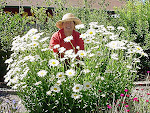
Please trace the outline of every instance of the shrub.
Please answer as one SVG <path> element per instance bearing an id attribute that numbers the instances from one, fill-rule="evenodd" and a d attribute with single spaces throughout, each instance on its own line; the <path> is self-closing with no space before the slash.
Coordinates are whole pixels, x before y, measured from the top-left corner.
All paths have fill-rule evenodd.
<path id="1" fill-rule="evenodd" d="M 112 25 L 117 26 L 121 26 L 125 27 L 127 32 L 126 33 L 127 38 L 128 36 L 128 40 L 133 41 L 139 44 L 144 50 L 148 55 L 149 56 L 150 52 L 149 54 L 150 43 L 149 39 L 150 29 L 150 5 L 149 1 L 145 1 L 145 3 L 144 3 L 140 1 L 129 0 L 124 7 L 120 8 L 116 8 L 115 14 L 119 15 L 119 18 L 114 18 L 116 19 L 111 18 Z M 138 74 L 146 75 L 146 71 L 149 69 L 150 65 L 149 61 L 149 57 L 145 58 L 146 57 L 141 57 L 140 60 L 141 60 L 141 64 L 138 66 L 142 69 L 139 69 Z"/>
<path id="2" fill-rule="evenodd" d="M 37 29 L 31 29 L 27 34 L 22 37 L 19 36 L 14 38 L 12 45 L 14 46 L 10 49 L 14 51 L 10 59 L 6 60 L 6 63 L 10 63 L 8 67 L 10 69 L 5 76 L 5 82 L 9 83 L 6 85 L 9 85 L 18 90 L 18 94 L 22 99 L 26 107 L 32 112 L 72 112 L 85 112 L 96 111 L 98 110 L 97 106 L 106 107 L 107 104 L 112 102 L 113 98 L 118 99 L 125 88 L 131 89 L 133 85 L 132 83 L 134 78 L 136 74 L 137 64 L 140 61 L 136 57 L 137 54 L 148 56 L 143 51 L 141 47 L 136 44 L 136 43 L 125 40 L 123 40 L 121 35 L 114 33 L 114 29 L 118 32 L 124 32 L 125 29 L 123 27 L 119 27 L 115 28 L 111 26 L 104 27 L 103 25 L 100 25 L 96 22 L 91 22 L 84 30 L 80 29 L 83 25 L 76 26 L 82 33 L 80 37 L 84 39 L 85 45 L 85 51 L 79 50 L 77 54 L 73 54 L 73 50 L 69 50 L 65 52 L 66 58 L 71 59 L 69 69 L 65 69 L 64 64 L 64 58 L 59 59 L 53 52 L 48 49 L 49 37 L 45 36 L 44 37 L 44 33 L 38 33 Z M 84 59 L 83 61 L 76 59 L 77 56 Z"/>

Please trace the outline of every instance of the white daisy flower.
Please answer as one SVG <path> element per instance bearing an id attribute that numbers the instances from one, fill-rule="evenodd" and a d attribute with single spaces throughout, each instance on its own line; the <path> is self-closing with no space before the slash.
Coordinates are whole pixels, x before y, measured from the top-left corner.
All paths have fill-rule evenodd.
<path id="1" fill-rule="evenodd" d="M 75 100 L 81 98 L 83 96 L 75 93 L 74 93 L 70 96 L 75 99 Z"/>
<path id="2" fill-rule="evenodd" d="M 52 92 L 51 91 L 47 91 L 46 94 L 47 95 L 51 95 Z"/>
<path id="3" fill-rule="evenodd" d="M 10 64 L 13 60 L 14 59 L 10 58 L 6 60 L 5 63 L 6 63 Z"/>
<path id="4" fill-rule="evenodd" d="M 90 36 L 94 36 L 96 33 L 95 29 L 88 29 L 86 33 Z"/>
<path id="5" fill-rule="evenodd" d="M 98 22 L 91 22 L 89 23 L 91 30 L 93 28 L 97 28 L 98 24 L 97 26 Z"/>
<path id="6" fill-rule="evenodd" d="M 53 48 L 56 49 L 60 47 L 59 43 L 58 45 L 57 43 L 56 46 L 55 44 Z"/>
<path id="7" fill-rule="evenodd" d="M 23 89 L 27 87 L 27 85 L 25 85 L 21 87 L 23 88 Z"/>
<path id="8" fill-rule="evenodd" d="M 49 59 L 49 66 L 50 66 L 54 67 L 59 65 L 59 61 L 55 59 L 51 59 L 50 61 Z"/>
<path id="9" fill-rule="evenodd" d="M 83 85 L 85 89 L 89 89 L 93 86 L 88 82 L 87 82 L 83 84 Z"/>
<path id="10" fill-rule="evenodd" d="M 132 66 L 131 65 L 127 65 L 125 66 L 129 69 L 132 69 Z"/>
<path id="11" fill-rule="evenodd" d="M 27 37 L 29 35 L 34 35 L 37 31 L 38 33 L 38 30 L 34 28 L 30 29 L 27 33 Z"/>
<path id="12" fill-rule="evenodd" d="M 30 62 L 31 62 L 35 61 L 35 57 L 31 55 L 27 55 L 29 56 L 25 56 L 23 60 L 24 61 L 30 60 Z"/>
<path id="13" fill-rule="evenodd" d="M 62 82 L 61 80 L 58 80 L 55 85 L 58 86 L 60 86 Z"/>
<path id="14" fill-rule="evenodd" d="M 87 38 L 84 40 L 85 41 L 83 42 L 88 44 L 93 42 L 93 39 L 91 38 Z"/>
<path id="15" fill-rule="evenodd" d="M 107 95 L 103 94 L 100 96 L 104 97 Z"/>
<path id="16" fill-rule="evenodd" d="M 106 46 L 112 49 L 117 49 L 115 50 L 120 49 L 126 49 L 126 47 L 124 47 L 126 43 L 122 41 L 111 41 L 110 43 L 106 44 Z"/>
<path id="17" fill-rule="evenodd" d="M 114 26 L 107 26 L 107 29 L 110 30 L 115 30 Z"/>
<path id="18" fill-rule="evenodd" d="M 80 50 L 80 46 L 76 46 L 76 49 Z"/>
<path id="19" fill-rule="evenodd" d="M 40 71 L 36 74 L 40 77 L 44 77 L 47 73 L 47 71 L 46 70 L 42 70 Z"/>
<path id="20" fill-rule="evenodd" d="M 27 46 L 36 47 L 40 44 L 37 42 L 32 42 L 32 43 Z"/>
<path id="21" fill-rule="evenodd" d="M 143 52 L 139 53 L 144 56 L 148 57 L 148 54 Z"/>
<path id="22" fill-rule="evenodd" d="M 82 71 L 86 74 L 90 72 L 90 70 L 89 69 L 85 69 Z"/>
<path id="23" fill-rule="evenodd" d="M 40 81 L 33 84 L 36 86 L 37 86 L 41 84 L 43 82 Z"/>
<path id="24" fill-rule="evenodd" d="M 91 53 L 87 56 L 92 57 L 96 55 L 92 53 Z"/>
<path id="25" fill-rule="evenodd" d="M 31 40 L 38 40 L 43 33 L 39 33 L 34 35 L 31 37 Z"/>
<path id="26" fill-rule="evenodd" d="M 63 72 L 59 72 L 56 74 L 56 78 L 60 79 L 64 78 L 64 73 Z"/>
<path id="27" fill-rule="evenodd" d="M 138 58 L 133 58 L 133 62 L 140 62 L 140 59 Z"/>
<path id="28" fill-rule="evenodd" d="M 65 73 L 68 77 L 72 77 L 75 76 L 76 73 L 75 70 L 71 69 L 67 70 Z"/>
<path id="29" fill-rule="evenodd" d="M 59 93 L 61 89 L 57 86 L 52 86 L 50 89 L 51 91 Z"/>
<path id="30" fill-rule="evenodd" d="M 115 34 L 111 35 L 110 34 L 109 39 L 114 40 L 115 40 L 120 36 L 118 35 L 113 35 Z"/>
<path id="31" fill-rule="evenodd" d="M 12 76 L 5 76 L 4 79 L 5 77 L 4 82 L 6 82 L 10 81 L 11 77 Z"/>
<path id="32" fill-rule="evenodd" d="M 84 85 L 77 84 L 72 88 L 73 92 L 80 92 L 82 90 L 83 86 Z"/>
<path id="33" fill-rule="evenodd" d="M 111 58 L 115 60 L 118 60 L 118 54 L 114 53 L 112 55 L 111 53 Z"/>
<path id="34" fill-rule="evenodd" d="M 77 53 L 78 56 L 83 58 L 84 57 L 86 56 L 86 52 L 83 50 L 79 50 Z"/>
<path id="35" fill-rule="evenodd" d="M 85 33 L 83 34 L 82 35 L 81 33 L 80 38 L 84 39 L 83 40 L 87 38 L 88 35 Z"/>
<path id="36" fill-rule="evenodd" d="M 63 40 L 66 42 L 71 42 L 69 41 L 73 40 L 73 36 L 72 35 L 67 37 Z"/>
<path id="37" fill-rule="evenodd" d="M 125 31 L 125 28 L 121 26 L 118 26 L 117 29 L 121 31 Z"/>
<path id="38" fill-rule="evenodd" d="M 101 80 L 105 80 L 105 78 L 104 77 L 100 77 Z"/>
<path id="39" fill-rule="evenodd" d="M 73 49 L 69 49 L 71 50 L 67 50 L 65 51 L 65 55 L 69 55 L 73 54 Z"/>
<path id="40" fill-rule="evenodd" d="M 97 51 L 96 54 L 98 56 L 102 56 L 104 54 L 100 51 Z"/>
<path id="41" fill-rule="evenodd" d="M 134 52 L 135 51 L 136 53 L 140 53 L 144 51 L 143 50 L 140 46 L 135 46 Z"/>
<path id="42" fill-rule="evenodd" d="M 17 83 L 18 83 L 19 78 L 20 77 L 17 76 L 13 77 L 11 80 L 10 78 L 10 82 L 14 84 Z"/>
<path id="43" fill-rule="evenodd" d="M 84 24 L 80 24 L 75 26 L 76 29 L 80 29 L 85 28 Z"/>
<path id="44" fill-rule="evenodd" d="M 61 47 L 57 50 L 59 50 L 59 53 L 63 53 L 66 49 L 67 48 Z"/>

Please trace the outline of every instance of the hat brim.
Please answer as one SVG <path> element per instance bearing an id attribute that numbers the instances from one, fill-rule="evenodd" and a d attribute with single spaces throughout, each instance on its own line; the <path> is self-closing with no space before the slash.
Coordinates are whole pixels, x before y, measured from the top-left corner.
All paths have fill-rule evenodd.
<path id="1" fill-rule="evenodd" d="M 68 21 L 74 21 L 75 23 L 75 25 L 81 24 L 81 20 L 78 18 L 67 18 L 69 19 L 61 20 L 57 21 L 56 23 L 56 27 L 60 29 L 64 28 L 63 27 L 62 23 Z"/>

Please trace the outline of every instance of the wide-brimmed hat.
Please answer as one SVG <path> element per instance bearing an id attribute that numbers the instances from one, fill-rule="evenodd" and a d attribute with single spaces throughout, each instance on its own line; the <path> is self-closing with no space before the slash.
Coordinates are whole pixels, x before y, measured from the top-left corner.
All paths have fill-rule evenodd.
<path id="1" fill-rule="evenodd" d="M 56 23 L 56 27 L 59 27 L 57 28 L 62 29 L 62 23 L 68 21 L 74 21 L 75 23 L 75 25 L 81 24 L 81 20 L 73 15 L 72 13 L 68 13 L 64 15 L 62 19 L 62 20 L 57 21 Z"/>

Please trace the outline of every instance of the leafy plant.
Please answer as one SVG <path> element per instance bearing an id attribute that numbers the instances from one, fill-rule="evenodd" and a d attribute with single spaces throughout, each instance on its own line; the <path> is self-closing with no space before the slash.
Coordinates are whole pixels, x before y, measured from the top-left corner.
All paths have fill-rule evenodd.
<path id="1" fill-rule="evenodd" d="M 149 41 L 150 27 L 150 5 L 149 1 L 145 1 L 144 5 L 142 2 L 133 0 L 129 0 L 124 7 L 120 8 L 116 8 L 116 14 L 119 15 L 119 18 L 114 18 L 116 19 L 111 18 L 112 25 L 117 26 L 121 26 L 125 27 L 127 32 L 126 31 L 126 36 L 129 37 L 128 40 L 133 41 L 139 44 L 144 50 L 148 55 L 148 57 L 150 53 L 149 52 L 150 45 Z M 141 64 L 138 66 L 142 69 L 139 69 L 139 73 L 138 74 L 146 75 L 146 71 L 149 69 L 150 65 L 149 61 L 149 57 L 145 58 L 146 57 L 141 57 L 140 60 L 141 60 Z"/>
<path id="2" fill-rule="evenodd" d="M 27 34 L 22 37 L 19 36 L 14 38 L 12 50 L 14 51 L 10 59 L 6 60 L 9 65 L 9 70 L 5 77 L 5 82 L 9 82 L 7 84 L 18 90 L 18 94 L 24 101 L 25 106 L 32 112 L 70 112 L 74 111 L 79 112 L 84 112 L 97 111 L 97 106 L 106 107 L 108 103 L 112 102 L 113 98 L 117 99 L 120 97 L 120 93 L 124 91 L 125 88 L 131 89 L 133 85 L 132 83 L 135 78 L 138 60 L 136 57 L 137 54 L 148 56 L 143 52 L 142 48 L 135 43 L 125 40 L 120 39 L 119 35 L 114 34 L 114 27 L 110 26 L 104 27 L 104 25 L 100 25 L 96 22 L 92 22 L 83 29 L 80 30 L 80 27 L 83 28 L 83 24 L 75 27 L 82 32 L 80 38 L 84 39 L 85 45 L 85 51 L 79 49 L 77 54 L 73 53 L 73 50 L 69 50 L 65 52 L 66 59 L 71 59 L 70 64 L 68 69 L 64 68 L 65 63 L 64 58 L 59 58 L 48 49 L 49 38 L 42 33 L 38 33 L 37 29 L 31 29 Z M 125 29 L 119 26 L 116 30 L 119 32 L 124 32 Z M 76 57 L 83 58 L 83 61 L 76 59 Z M 115 97 L 112 95 L 115 94 Z"/>

